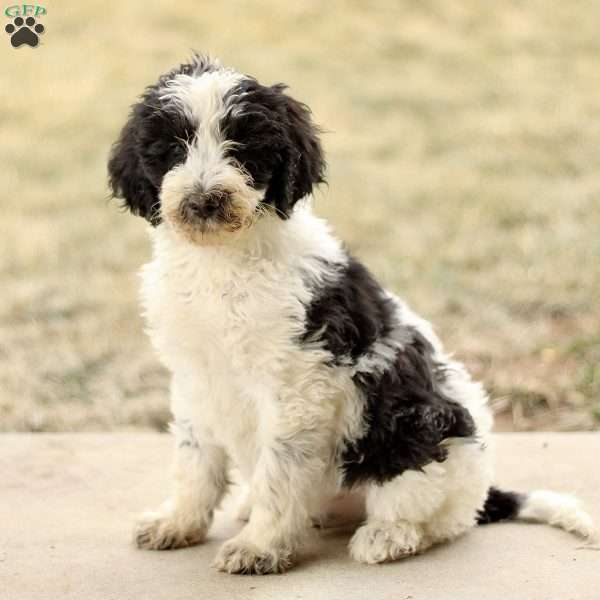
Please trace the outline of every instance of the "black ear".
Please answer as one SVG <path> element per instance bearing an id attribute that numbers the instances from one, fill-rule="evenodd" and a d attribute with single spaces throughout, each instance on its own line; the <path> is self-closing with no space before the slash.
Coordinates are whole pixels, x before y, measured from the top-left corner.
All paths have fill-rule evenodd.
<path id="1" fill-rule="evenodd" d="M 143 217 L 156 227 L 160 222 L 158 190 L 148 178 L 144 170 L 140 154 L 139 127 L 140 116 L 136 107 L 134 107 L 127 123 L 122 130 L 119 138 L 113 145 L 108 164 L 109 184 L 114 197 L 124 199 L 126 205 L 132 213 Z"/>
<path id="2" fill-rule="evenodd" d="M 287 218 L 298 200 L 311 193 L 313 186 L 325 181 L 325 162 L 320 142 L 318 136 L 318 129 L 312 122 L 310 110 L 307 106 L 282 93 L 285 86 L 278 84 L 271 88 L 282 97 L 282 105 L 279 116 L 282 121 L 285 143 L 280 153 L 280 160 L 274 171 L 265 195 L 265 201 L 278 209 L 278 214 L 283 218 Z"/>

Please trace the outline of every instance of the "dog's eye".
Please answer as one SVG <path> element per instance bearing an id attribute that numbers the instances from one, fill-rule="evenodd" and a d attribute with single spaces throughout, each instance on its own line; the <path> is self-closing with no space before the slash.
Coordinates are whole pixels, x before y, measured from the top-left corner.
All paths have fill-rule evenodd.
<path id="1" fill-rule="evenodd" d="M 175 166 L 184 162 L 186 157 L 187 147 L 183 140 L 173 139 L 169 140 L 159 137 L 142 143 L 140 151 L 146 173 L 149 179 L 156 185 L 159 186 L 163 176 Z"/>
<path id="2" fill-rule="evenodd" d="M 175 166 L 184 162 L 186 158 L 188 145 L 193 141 L 195 129 L 193 124 L 189 122 L 180 114 L 157 110 L 145 124 L 139 135 L 140 151 L 148 177 L 158 186 L 163 176 Z"/>
<path id="3" fill-rule="evenodd" d="M 169 144 L 168 153 L 168 159 L 172 166 L 181 162 L 185 161 L 186 147 L 186 143 L 182 140 L 178 140 Z"/>
<path id="4" fill-rule="evenodd" d="M 229 120 L 224 129 L 226 138 L 236 143 L 228 151 L 229 155 L 236 159 L 251 175 L 255 186 L 260 187 L 266 186 L 271 178 L 273 167 L 276 161 L 281 143 L 281 133 L 277 123 L 262 112 L 258 111 L 249 111 Z"/>

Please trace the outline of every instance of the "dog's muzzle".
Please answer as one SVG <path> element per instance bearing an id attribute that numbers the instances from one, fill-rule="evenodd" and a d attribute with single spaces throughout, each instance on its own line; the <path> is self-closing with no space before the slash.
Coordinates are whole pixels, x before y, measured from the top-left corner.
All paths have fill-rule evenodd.
<path id="1" fill-rule="evenodd" d="M 200 191 L 195 191 L 185 196 L 181 201 L 179 206 L 179 210 L 182 221 L 189 224 L 202 223 L 207 221 L 222 222 L 227 222 L 231 206 L 231 194 L 223 190 L 213 190 L 208 192 Z"/>

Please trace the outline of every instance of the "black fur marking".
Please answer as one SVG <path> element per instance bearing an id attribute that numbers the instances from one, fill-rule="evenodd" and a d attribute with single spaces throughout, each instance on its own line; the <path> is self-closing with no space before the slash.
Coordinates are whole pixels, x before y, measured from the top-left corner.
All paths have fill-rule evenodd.
<path id="1" fill-rule="evenodd" d="M 309 108 L 285 94 L 286 85 L 281 84 L 265 87 L 252 78 L 248 78 L 231 90 L 226 99 L 229 105 L 228 115 L 220 125 L 226 139 L 235 142 L 229 153 L 252 177 L 254 188 L 266 190 L 264 202 L 275 207 L 280 217 L 287 218 L 296 202 L 311 192 L 314 185 L 324 181 L 325 162 L 318 136 L 318 130 L 312 123 Z"/>
<path id="2" fill-rule="evenodd" d="M 176 165 L 185 161 L 186 155 L 186 142 L 192 141 L 197 125 L 189 120 L 179 109 L 167 100 L 161 98 L 161 89 L 178 74 L 192 75 L 214 70 L 214 66 L 206 59 L 195 55 L 190 63 L 183 64 L 160 77 L 157 83 L 147 88 L 139 101 L 132 107 L 128 121 L 122 130 L 119 138 L 113 146 L 108 166 L 110 187 L 114 197 L 123 198 L 127 207 L 135 214 L 145 218 L 154 225 L 160 224 L 160 203 L 158 194 L 164 175 Z"/>
<path id="3" fill-rule="evenodd" d="M 474 436 L 475 428 L 471 415 L 465 408 L 452 400 L 440 391 L 431 362 L 431 356 L 420 351 L 423 347 L 418 335 L 412 344 L 406 344 L 398 354 L 395 363 L 381 375 L 359 373 L 353 378 L 365 396 L 365 418 L 368 423 L 368 430 L 363 437 L 348 444 L 343 454 L 344 481 L 348 486 L 367 479 L 382 483 L 408 470 L 417 470 L 434 461 L 443 462 L 447 457 L 448 449 L 440 443 L 449 438 L 466 438 Z"/>
<path id="4" fill-rule="evenodd" d="M 479 525 L 483 525 L 506 520 L 514 520 L 518 515 L 518 513 L 526 498 L 525 494 L 520 494 L 513 492 L 503 491 L 495 487 L 490 487 L 486 501 L 482 509 L 478 511 L 477 522 Z"/>
<path id="5" fill-rule="evenodd" d="M 362 481 L 386 482 L 407 470 L 419 470 L 433 461 L 442 462 L 447 458 L 447 447 L 441 443 L 448 438 L 466 438 L 475 436 L 475 425 L 469 412 L 442 392 L 440 385 L 445 377 L 445 369 L 434 361 L 434 350 L 428 340 L 412 327 L 399 325 L 396 320 L 395 307 L 365 267 L 350 257 L 348 265 L 339 267 L 338 278 L 322 290 L 307 309 L 306 329 L 301 341 L 308 344 L 319 340 L 332 355 L 332 365 L 356 365 L 359 358 L 367 354 L 373 343 L 393 333 L 404 345 L 384 373 L 359 371 L 354 376 L 353 381 L 361 391 L 365 404 L 363 413 L 367 429 L 361 439 L 347 440 L 340 458 L 345 485 L 349 486 Z"/>
<path id="6" fill-rule="evenodd" d="M 348 356 L 354 361 L 364 354 L 375 341 L 389 334 L 393 323 L 394 308 L 390 301 L 382 296 L 382 290 L 368 271 L 361 263 L 350 257 L 348 264 L 338 268 L 338 277 L 334 284 L 326 286 L 307 309 L 305 332 L 301 341 L 306 342 L 319 335 L 324 346 L 333 356 L 333 364 L 347 363 Z"/>

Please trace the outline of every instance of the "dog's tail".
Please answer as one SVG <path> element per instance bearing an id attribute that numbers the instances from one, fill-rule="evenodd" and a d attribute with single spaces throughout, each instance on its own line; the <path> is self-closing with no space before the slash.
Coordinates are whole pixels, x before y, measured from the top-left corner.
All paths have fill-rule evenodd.
<path id="1" fill-rule="evenodd" d="M 589 541 L 596 541 L 598 535 L 591 517 L 585 512 L 576 498 L 572 496 L 544 490 L 539 490 L 524 494 L 500 490 L 495 487 L 490 487 L 484 506 L 478 513 L 477 523 L 481 525 L 506 520 L 521 520 L 540 523 L 546 523 L 573 533 Z"/>

